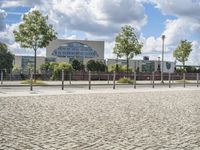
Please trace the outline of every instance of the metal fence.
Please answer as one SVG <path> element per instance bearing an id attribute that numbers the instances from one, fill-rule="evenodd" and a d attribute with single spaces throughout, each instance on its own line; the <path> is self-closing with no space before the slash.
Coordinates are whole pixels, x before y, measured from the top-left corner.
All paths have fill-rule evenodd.
<path id="1" fill-rule="evenodd" d="M 128 73 L 110 72 L 112 73 L 104 72 L 66 72 L 63 70 L 57 73 L 57 77 L 55 81 L 51 81 L 52 73 L 49 72 L 35 75 L 31 73 L 31 72 L 27 74 L 10 72 L 7 70 L 1 70 L 0 75 L 1 82 L 1 86 L 30 86 L 30 90 L 33 90 L 33 86 L 60 86 L 63 91 L 66 86 L 72 86 L 70 85 L 76 86 L 81 85 L 88 86 L 88 89 L 92 89 L 93 86 L 103 85 L 104 86 L 110 86 L 114 89 L 115 89 L 120 86 L 124 85 L 128 85 L 134 87 L 135 89 L 140 86 L 145 86 L 154 88 L 157 86 L 163 86 L 161 85 L 167 86 L 170 88 L 176 85 L 183 86 L 181 87 L 185 87 L 188 85 L 194 85 L 198 87 L 199 87 L 199 73 L 164 73 L 163 80 L 164 78 L 164 83 L 165 84 L 161 83 L 161 74 L 157 72 L 147 73 L 139 73 L 133 72 L 126 74 Z M 118 83 L 119 79 L 123 78 L 124 77 L 128 78 L 131 82 L 132 83 Z M 37 78 L 37 80 L 41 80 L 44 84 L 34 84 L 34 78 Z M 23 82 L 24 80 L 30 82 Z"/>

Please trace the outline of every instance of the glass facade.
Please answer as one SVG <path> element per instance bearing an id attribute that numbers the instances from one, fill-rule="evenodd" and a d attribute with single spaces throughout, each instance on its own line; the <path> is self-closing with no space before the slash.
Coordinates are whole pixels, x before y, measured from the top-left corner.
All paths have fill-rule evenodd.
<path id="1" fill-rule="evenodd" d="M 146 60 L 142 61 L 142 72 L 146 73 L 150 73 L 155 71 L 155 62 L 153 61 L 149 61 L 147 60 L 145 61 Z"/>
<path id="2" fill-rule="evenodd" d="M 52 54 L 53 56 L 62 57 L 66 57 L 71 59 L 75 59 L 92 58 L 99 57 L 98 53 L 93 49 L 89 46 L 88 45 L 77 42 L 73 42 L 71 43 L 65 44 L 61 46 L 54 50 Z"/>
<path id="3" fill-rule="evenodd" d="M 34 57 L 28 56 L 22 56 L 21 68 L 25 69 L 29 67 L 34 66 Z"/>
<path id="4" fill-rule="evenodd" d="M 56 58 L 55 58 L 47 57 L 49 58 L 45 58 L 45 61 L 46 63 L 51 62 L 56 62 Z"/>

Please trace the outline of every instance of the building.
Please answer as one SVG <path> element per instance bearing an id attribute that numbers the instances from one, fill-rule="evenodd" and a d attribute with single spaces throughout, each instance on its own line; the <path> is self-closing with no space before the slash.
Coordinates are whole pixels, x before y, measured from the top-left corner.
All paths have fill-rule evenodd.
<path id="1" fill-rule="evenodd" d="M 144 59 L 142 60 L 129 60 L 129 66 L 131 69 L 132 67 L 134 71 L 136 68 L 139 72 L 150 73 L 155 72 L 161 70 L 162 67 L 161 62 L 162 61 L 154 60 Z M 175 63 L 175 62 L 164 61 L 164 65 L 163 72 L 166 73 L 174 73 L 176 64 Z M 108 66 L 111 65 L 117 64 L 122 65 L 126 65 L 127 63 L 125 59 L 108 59 L 106 62 Z"/>
<path id="2" fill-rule="evenodd" d="M 58 40 L 60 39 L 52 41 L 46 49 L 47 50 L 46 55 L 47 58 L 50 59 L 55 59 L 56 62 L 61 62 L 59 61 L 66 62 L 70 62 L 75 59 L 79 60 L 85 63 L 89 62 L 87 61 L 93 59 L 93 60 L 97 60 L 104 61 L 104 41 L 97 41 L 79 40 Z"/>
<path id="3" fill-rule="evenodd" d="M 69 63 L 75 59 L 79 60 L 86 64 L 90 59 L 104 61 L 104 41 L 99 41 L 79 40 L 65 40 L 57 39 L 53 41 L 46 47 L 46 56 L 44 57 L 37 56 L 37 61 L 36 65 L 39 69 L 42 63 L 43 64 L 46 62 L 65 62 Z M 34 57 L 32 56 L 15 56 L 14 65 L 25 70 L 30 66 L 34 64 Z"/>
<path id="4" fill-rule="evenodd" d="M 24 71 L 29 69 L 29 68 L 34 66 L 34 56 L 16 56 L 15 54 L 15 57 L 14 62 L 13 62 L 16 67 L 21 68 L 24 70 Z M 45 57 L 37 56 L 36 61 L 37 61 L 36 66 L 38 68 L 40 68 L 40 65 L 45 63 L 46 62 L 46 58 Z"/>
<path id="5" fill-rule="evenodd" d="M 53 41 L 46 47 L 46 56 L 44 57 L 37 56 L 37 63 L 36 65 L 39 70 L 40 66 L 46 62 L 65 62 L 69 63 L 76 59 L 81 61 L 85 64 L 90 60 L 97 60 L 105 62 L 104 61 L 104 41 L 100 41 L 78 40 L 67 40 L 57 39 Z M 142 72 L 150 73 L 154 71 L 161 70 L 162 64 L 161 66 L 161 61 L 155 60 L 149 60 L 149 57 L 144 57 L 144 59 L 142 60 L 130 60 L 129 63 L 129 67 L 133 68 L 133 70 L 136 69 Z M 34 66 L 34 57 L 32 56 L 15 56 L 14 64 L 19 68 L 26 70 L 32 66 Z M 166 61 L 165 63 L 164 61 L 164 72 L 169 72 L 173 73 L 175 69 L 175 63 Z M 126 65 L 126 60 L 124 59 L 119 59 L 117 62 L 117 59 L 109 59 L 107 60 L 106 61 L 107 65 L 112 65 L 117 64 Z"/>

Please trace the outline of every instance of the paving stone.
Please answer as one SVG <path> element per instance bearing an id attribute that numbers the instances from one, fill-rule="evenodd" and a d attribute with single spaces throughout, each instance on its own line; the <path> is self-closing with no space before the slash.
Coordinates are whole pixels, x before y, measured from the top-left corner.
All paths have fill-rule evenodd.
<path id="1" fill-rule="evenodd" d="M 101 94 L 78 94 L 50 96 L 11 97 L 0 98 L 0 150 L 11 149 L 17 150 L 18 149 L 50 150 L 57 149 L 66 150 L 70 149 L 79 150 L 112 150 L 161 150 L 200 150 L 200 91 L 170 91 L 166 92 L 156 91 L 154 92 L 117 93 Z"/>

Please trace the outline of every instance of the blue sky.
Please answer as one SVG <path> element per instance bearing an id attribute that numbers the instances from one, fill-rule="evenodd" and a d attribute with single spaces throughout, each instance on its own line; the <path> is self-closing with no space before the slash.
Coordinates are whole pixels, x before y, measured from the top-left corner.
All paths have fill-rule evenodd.
<path id="1" fill-rule="evenodd" d="M 166 1 L 162 0 L 109 0 L 111 1 L 103 0 L 89 0 L 85 1 L 79 0 L 53 0 L 45 1 L 37 0 L 33 1 L 25 0 L 0 0 L 0 41 L 5 42 L 8 44 L 10 50 L 17 55 L 33 55 L 32 51 L 28 49 L 25 50 L 20 48 L 19 44 L 14 41 L 12 30 L 16 29 L 22 20 L 21 19 L 24 13 L 26 13 L 34 9 L 38 9 L 45 15 L 49 15 L 49 22 L 54 26 L 59 38 L 74 39 L 105 40 L 105 58 L 115 58 L 112 52 L 114 44 L 114 39 L 116 35 L 120 30 L 123 25 L 128 24 L 132 26 L 136 29 L 138 35 L 138 39 L 143 42 L 144 46 L 143 47 L 142 54 L 135 59 L 140 59 L 146 55 L 150 56 L 150 59 L 157 59 L 161 54 L 161 35 L 166 34 L 165 49 L 166 47 L 165 58 L 168 60 L 174 61 L 172 54 L 174 50 L 182 39 L 187 39 L 191 41 L 193 45 L 193 51 L 187 63 L 190 64 L 200 65 L 199 55 L 200 49 L 199 41 L 200 29 L 200 19 L 199 15 L 200 11 L 200 0 L 186 0 L 184 2 L 181 0 L 170 0 Z M 39 55 L 45 55 L 45 50 L 39 50 Z"/>
<path id="2" fill-rule="evenodd" d="M 165 21 L 168 19 L 174 19 L 177 17 L 167 15 L 163 15 L 161 11 L 159 9 L 155 8 L 156 7 L 152 4 L 148 3 L 149 4 L 144 4 L 146 14 L 148 14 L 148 20 L 147 24 L 143 27 L 142 28 L 142 32 L 145 37 L 153 36 L 158 37 L 161 35 L 165 27 Z"/>

